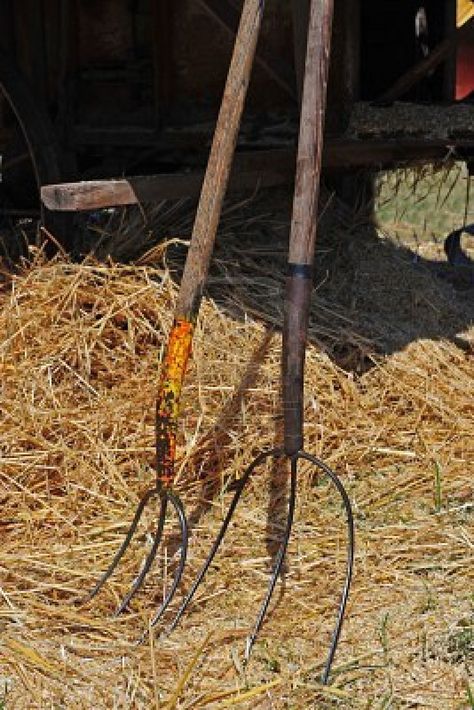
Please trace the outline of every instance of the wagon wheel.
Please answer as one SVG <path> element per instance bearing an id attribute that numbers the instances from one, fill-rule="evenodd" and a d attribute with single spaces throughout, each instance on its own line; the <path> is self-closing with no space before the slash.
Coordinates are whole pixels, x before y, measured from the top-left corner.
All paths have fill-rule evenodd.
<path id="1" fill-rule="evenodd" d="M 39 193 L 41 185 L 61 181 L 62 173 L 59 147 L 56 141 L 53 125 L 22 73 L 9 55 L 0 51 L 0 153 L 2 157 L 0 193 L 0 228 L 2 232 L 18 223 L 19 218 L 30 218 L 30 231 L 36 231 L 38 219 L 54 232 L 55 217 L 42 208 Z M 6 249 L 13 258 L 18 255 L 19 247 L 10 244 L 10 249 Z M 3 242 L 8 241 L 4 236 Z"/>

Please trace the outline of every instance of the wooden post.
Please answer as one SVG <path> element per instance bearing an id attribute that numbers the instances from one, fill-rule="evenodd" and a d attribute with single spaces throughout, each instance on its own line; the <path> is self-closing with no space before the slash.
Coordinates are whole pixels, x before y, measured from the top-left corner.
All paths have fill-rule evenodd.
<path id="1" fill-rule="evenodd" d="M 345 132 L 349 123 L 354 103 L 359 95 L 360 51 L 360 0 L 347 0 L 335 3 L 331 47 L 331 62 L 328 83 L 326 130 L 330 135 L 340 135 Z"/>

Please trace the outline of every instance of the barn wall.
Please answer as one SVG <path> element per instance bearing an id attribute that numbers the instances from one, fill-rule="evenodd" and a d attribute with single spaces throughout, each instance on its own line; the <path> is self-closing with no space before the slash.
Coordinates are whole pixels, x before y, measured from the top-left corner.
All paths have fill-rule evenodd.
<path id="1" fill-rule="evenodd" d="M 196 0 L 89 0 L 78 0 L 78 64 L 82 71 L 93 66 L 123 65 L 129 68 L 128 87 L 124 87 L 124 81 L 88 82 L 87 87 L 81 86 L 80 103 L 86 116 L 105 100 L 121 111 L 123 120 L 133 112 L 135 121 L 140 122 L 137 110 L 141 105 L 145 122 L 156 110 L 166 113 L 168 119 L 177 121 L 190 119 L 189 110 L 192 106 L 196 121 L 215 113 L 221 98 L 233 45 L 233 37 L 215 21 Z M 293 62 L 292 29 L 289 0 L 268 0 L 260 42 L 275 56 L 287 63 L 291 73 Z M 247 104 L 252 111 L 285 109 L 288 105 L 288 95 L 260 67 L 255 66 Z M 153 72 L 152 63 L 158 66 L 158 79 Z M 242 6 L 241 0 L 237 0 L 236 7 Z M 104 120 L 109 120 L 105 110 Z"/>
<path id="2" fill-rule="evenodd" d="M 233 45 L 232 37 L 194 0 L 176 0 L 176 7 L 174 13 L 174 60 L 173 75 L 175 95 L 198 106 L 216 105 L 220 99 L 227 72 Z M 268 0 L 260 42 L 276 56 L 293 66 L 292 30 L 289 0 Z M 263 109 L 283 107 L 288 103 L 287 95 L 260 67 L 256 66 L 253 74 L 249 97 L 249 106 L 255 109 Z"/>
<path id="3" fill-rule="evenodd" d="M 202 7 L 197 0 L 32 0 L 3 0 L 0 4 L 0 21 L 12 30 L 4 32 L 0 42 L 16 53 L 22 67 L 53 112 L 57 110 L 57 99 L 67 91 L 69 100 L 66 112 L 71 120 L 98 125 L 158 125 L 164 118 L 166 123 L 208 120 L 215 117 L 221 97 L 233 44 L 232 37 Z M 335 0 L 333 52 L 330 72 L 328 126 L 332 133 L 344 130 L 351 104 L 355 99 L 375 99 L 410 67 L 415 59 L 414 16 L 418 0 Z M 285 63 L 291 75 L 294 65 L 291 7 L 295 0 L 267 0 L 260 47 L 266 47 L 272 55 Z M 296 110 L 296 102 L 260 67 L 255 65 L 247 107 L 254 112 Z M 446 35 L 447 7 L 456 8 L 456 0 L 424 0 L 430 19 L 430 41 L 433 46 Z M 447 98 L 446 72 L 441 68 L 429 79 L 430 93 L 422 98 L 436 100 Z M 462 84 L 472 57 L 467 49 L 459 75 Z M 229 0 L 238 9 L 244 0 Z M 417 87 L 410 98 L 419 98 Z"/>

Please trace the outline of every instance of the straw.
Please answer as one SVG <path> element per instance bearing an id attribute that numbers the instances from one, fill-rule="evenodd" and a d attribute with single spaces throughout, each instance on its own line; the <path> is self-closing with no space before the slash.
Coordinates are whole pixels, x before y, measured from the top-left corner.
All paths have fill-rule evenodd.
<path id="1" fill-rule="evenodd" d="M 330 689 L 317 684 L 333 624 L 344 560 L 345 542 L 341 508 L 327 485 L 303 472 L 296 521 L 283 580 L 249 666 L 243 670 L 241 661 L 245 638 L 263 595 L 284 512 L 286 472 L 265 468 L 256 475 L 216 564 L 179 629 L 139 647 L 134 645 L 160 601 L 177 556 L 175 530 L 170 523 L 159 563 L 128 614 L 112 619 L 113 608 L 130 584 L 150 546 L 154 520 L 150 510 L 135 545 L 99 599 L 83 607 L 80 602 L 119 545 L 141 492 L 152 481 L 154 402 L 160 352 L 169 329 L 176 290 L 173 277 L 181 258 L 177 251 L 143 266 L 96 262 L 36 261 L 6 283 L 0 296 L 0 458 L 0 630 L 0 698 L 6 707 L 260 708 L 315 707 L 468 707 L 468 676 L 473 663 L 474 528 L 473 523 L 473 401 L 471 305 L 448 284 L 413 265 L 393 244 L 373 238 L 373 229 L 343 230 L 338 216 L 319 245 L 319 271 L 307 359 L 306 449 L 323 458 L 341 475 L 355 507 L 357 532 L 356 579 Z M 232 483 L 256 452 L 281 440 L 281 415 L 279 389 L 281 260 L 285 252 L 285 221 L 259 204 L 242 206 L 214 263 L 215 280 L 204 306 L 184 395 L 180 431 L 178 487 L 192 524 L 190 557 L 182 594 L 196 573 L 219 526 Z M 344 236 L 345 257 L 333 244 L 334 229 Z M 276 254 L 269 256 L 268 231 Z"/>

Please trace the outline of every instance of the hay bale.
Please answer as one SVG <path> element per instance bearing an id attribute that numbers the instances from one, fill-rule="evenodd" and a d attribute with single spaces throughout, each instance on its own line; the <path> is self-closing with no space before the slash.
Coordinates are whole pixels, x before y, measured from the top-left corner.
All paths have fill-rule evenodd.
<path id="1" fill-rule="evenodd" d="M 141 493 L 152 479 L 154 398 L 161 352 L 170 324 L 176 288 L 166 267 L 102 265 L 91 260 L 78 265 L 61 260 L 35 264 L 5 287 L 0 297 L 1 440 L 0 493 L 2 504 L 0 559 L 0 675 L 6 707 L 255 708 L 366 707 L 369 702 L 445 709 L 466 706 L 472 650 L 473 527 L 472 446 L 473 397 L 472 356 L 444 338 L 404 341 L 403 349 L 381 356 L 374 339 L 365 339 L 340 300 L 336 277 L 327 295 L 316 294 L 307 366 L 305 441 L 308 451 L 320 456 L 341 474 L 355 507 L 357 531 L 356 577 L 331 687 L 323 689 L 318 680 L 330 636 L 344 565 L 345 540 L 339 504 L 328 486 L 302 467 L 296 520 L 282 584 L 247 670 L 240 661 L 245 637 L 262 598 L 284 511 L 286 472 L 271 468 L 257 472 L 213 570 L 179 629 L 170 636 L 152 636 L 144 646 L 133 645 L 161 598 L 176 557 L 175 529 L 170 523 L 159 561 L 128 613 L 114 619 L 111 612 L 138 570 L 154 528 L 156 511 L 149 511 L 135 545 L 100 597 L 85 606 L 79 603 L 118 547 Z M 256 453 L 282 437 L 279 386 L 280 335 L 270 327 L 280 319 L 280 272 L 256 244 L 255 253 L 240 261 L 241 284 L 220 298 L 204 302 L 182 406 L 177 486 L 193 524 L 190 555 L 182 592 L 189 586 L 216 533 L 230 495 L 229 485 Z M 347 344 L 348 333 L 373 366 L 366 372 L 339 366 L 328 356 Z M 267 276 L 247 299 L 252 270 L 264 264 Z M 217 264 L 217 274 L 231 275 L 232 251 L 227 244 L 226 258 Z M 378 284 L 371 301 L 381 296 Z M 378 320 L 372 335 L 383 329 Z M 389 298 L 396 298 L 395 280 Z"/>

